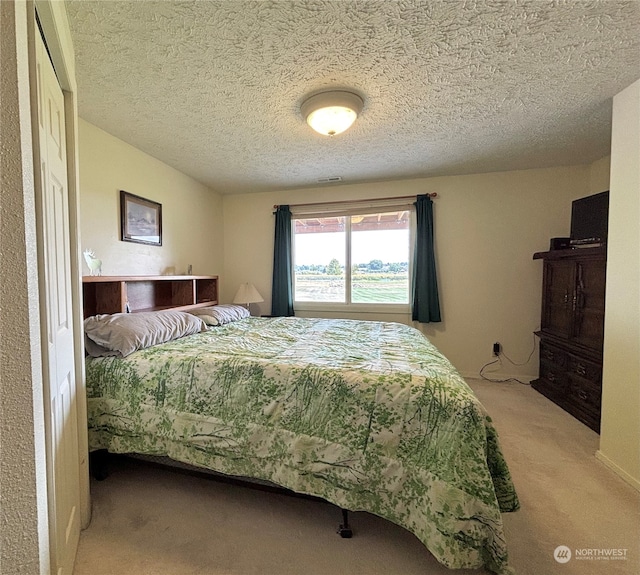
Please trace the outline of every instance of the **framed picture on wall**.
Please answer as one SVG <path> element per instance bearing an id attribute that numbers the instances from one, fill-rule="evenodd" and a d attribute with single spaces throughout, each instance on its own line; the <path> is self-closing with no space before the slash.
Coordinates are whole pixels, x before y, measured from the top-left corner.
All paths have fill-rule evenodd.
<path id="1" fill-rule="evenodd" d="M 120 195 L 121 221 L 121 240 L 131 242 L 161 246 L 162 244 L 162 208 L 161 204 L 121 190 Z"/>

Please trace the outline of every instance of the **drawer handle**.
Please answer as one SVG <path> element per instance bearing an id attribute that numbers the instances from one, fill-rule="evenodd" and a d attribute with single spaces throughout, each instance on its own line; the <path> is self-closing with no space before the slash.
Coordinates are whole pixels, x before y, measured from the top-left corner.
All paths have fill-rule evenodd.
<path id="1" fill-rule="evenodd" d="M 544 354 L 546 359 L 547 359 L 552 361 L 554 358 L 554 353 L 550 351 L 545 350 Z"/>
<path id="2" fill-rule="evenodd" d="M 556 379 L 556 377 L 554 373 L 550 373 L 547 375 L 547 379 L 551 382 L 554 382 Z"/>
<path id="3" fill-rule="evenodd" d="M 586 369 L 585 365 L 581 364 L 578 364 L 575 370 L 577 374 L 581 376 L 585 376 L 586 374 Z"/>
<path id="4" fill-rule="evenodd" d="M 582 390 L 579 390 L 578 393 L 579 398 L 584 401 L 587 400 L 588 396 L 586 392 Z"/>

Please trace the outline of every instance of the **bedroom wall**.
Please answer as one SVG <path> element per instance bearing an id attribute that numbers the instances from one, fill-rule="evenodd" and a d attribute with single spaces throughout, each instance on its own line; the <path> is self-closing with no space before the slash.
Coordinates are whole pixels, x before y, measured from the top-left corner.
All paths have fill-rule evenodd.
<path id="1" fill-rule="evenodd" d="M 0 572 L 7 573 L 45 574 L 50 572 L 43 387 L 40 338 L 37 245 L 32 133 L 31 128 L 27 22 L 29 6 L 26 2 L 1 1 L 0 6 L 0 101 L 0 124 L 2 128 L 0 152 L 0 246 L 0 426 Z"/>
<path id="2" fill-rule="evenodd" d="M 493 341 L 500 341 L 506 354 L 517 363 L 525 362 L 534 347 L 533 331 L 539 327 L 542 272 L 541 262 L 532 260 L 533 252 L 548 250 L 550 237 L 569 235 L 571 200 L 590 194 L 590 165 L 558 168 L 324 187 L 255 194 L 224 196 L 225 254 L 223 301 L 231 301 L 238 285 L 245 281 L 253 282 L 266 301 L 254 307 L 254 313 L 269 313 L 273 249 L 273 205 L 278 204 L 370 198 L 436 192 L 440 195 L 435 200 L 435 233 L 443 323 L 418 326 L 465 376 L 476 376 L 485 363 L 492 360 L 491 352 Z M 527 366 L 514 366 L 507 362 L 492 376 L 519 375 L 529 380 L 537 375 L 537 341 L 536 350 Z M 411 324 L 409 314 L 391 315 L 360 314 L 347 317 L 396 321 Z"/>
<path id="3" fill-rule="evenodd" d="M 589 169 L 590 179 L 590 194 L 595 194 L 604 191 L 609 190 L 610 182 L 610 178 L 611 156 L 606 156 L 596 161 L 591 164 Z"/>
<path id="4" fill-rule="evenodd" d="M 614 98 L 613 111 L 607 277 L 601 437 L 598 457 L 640 491 L 640 193 L 640 79 Z"/>
<path id="5" fill-rule="evenodd" d="M 80 172 L 82 249 L 92 249 L 103 262 L 102 275 L 142 275 L 185 274 L 189 263 L 193 266 L 193 274 L 222 274 L 223 248 L 222 198 L 209 188 L 84 120 L 79 121 L 79 157 Z M 162 204 L 162 247 L 120 241 L 120 189 Z M 88 275 L 90 270 L 85 266 L 82 273 Z"/>

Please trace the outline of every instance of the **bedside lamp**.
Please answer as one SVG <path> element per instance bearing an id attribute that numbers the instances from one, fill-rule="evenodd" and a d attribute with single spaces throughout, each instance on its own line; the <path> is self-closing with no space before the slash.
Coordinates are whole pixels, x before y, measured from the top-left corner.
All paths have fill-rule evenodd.
<path id="1" fill-rule="evenodd" d="M 233 300 L 233 304 L 240 304 L 245 305 L 250 313 L 250 304 L 253 303 L 263 302 L 264 301 L 262 297 L 257 290 L 253 284 L 249 283 L 244 283 L 240 285 L 240 286 Z"/>

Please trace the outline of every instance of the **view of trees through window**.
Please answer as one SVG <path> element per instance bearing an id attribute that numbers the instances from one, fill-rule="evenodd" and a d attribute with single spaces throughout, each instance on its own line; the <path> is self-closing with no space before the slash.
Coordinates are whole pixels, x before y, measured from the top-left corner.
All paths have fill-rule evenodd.
<path id="1" fill-rule="evenodd" d="M 323 217 L 294 220 L 294 240 L 295 302 L 386 303 L 408 303 L 409 293 L 409 211 L 352 216 Z"/>

